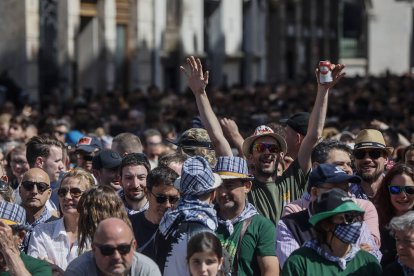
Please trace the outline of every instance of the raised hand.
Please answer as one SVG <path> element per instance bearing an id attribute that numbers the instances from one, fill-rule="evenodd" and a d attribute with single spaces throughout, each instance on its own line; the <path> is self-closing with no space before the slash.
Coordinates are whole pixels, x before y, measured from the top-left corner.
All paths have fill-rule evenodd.
<path id="1" fill-rule="evenodd" d="M 203 72 L 203 68 L 201 62 L 199 58 L 194 58 L 194 56 L 190 56 L 190 57 L 186 59 L 187 63 L 190 68 L 190 70 L 185 69 L 183 66 L 180 66 L 180 70 L 186 75 L 188 85 L 193 92 L 194 93 L 204 93 L 206 87 L 208 83 L 209 76 L 209 72 L 207 71 Z"/>
<path id="2" fill-rule="evenodd" d="M 345 75 L 347 73 L 342 72 L 342 71 L 345 66 L 346 65 L 340 64 L 331 64 L 332 76 L 333 81 L 328 83 L 325 83 L 321 84 L 320 81 L 319 74 L 320 76 L 319 68 L 316 68 L 315 70 L 315 74 L 317 81 L 318 85 L 318 89 L 322 89 L 327 90 L 331 88 L 337 84 Z"/>

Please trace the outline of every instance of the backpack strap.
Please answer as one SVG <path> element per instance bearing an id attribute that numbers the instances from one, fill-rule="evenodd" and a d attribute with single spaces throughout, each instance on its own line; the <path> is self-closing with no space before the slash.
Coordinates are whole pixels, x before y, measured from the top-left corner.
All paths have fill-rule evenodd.
<path id="1" fill-rule="evenodd" d="M 238 262 L 241 250 L 241 242 L 246 231 L 252 220 L 254 216 L 253 216 L 244 220 L 243 223 L 239 238 L 237 246 L 237 249 L 235 257 L 233 261 L 232 275 L 238 275 Z"/>

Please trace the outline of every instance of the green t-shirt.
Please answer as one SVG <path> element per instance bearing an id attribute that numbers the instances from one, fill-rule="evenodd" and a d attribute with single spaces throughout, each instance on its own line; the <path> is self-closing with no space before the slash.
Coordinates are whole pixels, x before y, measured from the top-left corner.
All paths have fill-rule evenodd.
<path id="1" fill-rule="evenodd" d="M 296 159 L 282 175 L 283 176 L 278 177 L 275 182 L 271 182 L 263 183 L 256 180 L 253 181 L 252 189 L 248 195 L 248 201 L 255 206 L 259 213 L 268 218 L 269 218 L 276 226 L 282 214 L 284 206 L 291 202 L 300 198 L 303 194 L 307 181 L 308 175 L 305 175 L 300 167 L 298 160 Z"/>
<path id="2" fill-rule="evenodd" d="M 365 276 L 376 275 L 382 275 L 382 269 L 376 258 L 371 254 L 365 251 L 360 250 L 351 261 L 348 262 L 345 270 L 343 270 L 335 263 L 327 260 L 321 256 L 313 249 L 305 247 L 302 247 L 295 251 L 294 251 L 284 264 L 281 276 L 302 275 L 307 275 L 312 276 L 319 275 L 328 276 L 333 275 L 337 276 L 342 275 L 355 275 L 353 276 L 361 275 Z"/>
<path id="3" fill-rule="evenodd" d="M 35 275 L 42 276 L 51 276 L 52 274 L 52 270 L 50 265 L 45 261 L 34 258 L 23 253 L 20 253 L 20 256 L 26 268 L 31 274 L 33 276 L 37 276 Z M 6 276 L 10 275 L 10 274 L 9 270 L 5 272 L 0 272 L 0 276 Z"/>
<path id="4" fill-rule="evenodd" d="M 252 218 L 251 222 L 246 231 L 241 242 L 241 248 L 238 263 L 238 275 L 260 275 L 260 270 L 257 258 L 259 256 L 276 256 L 275 247 L 275 227 L 270 220 L 260 215 L 256 215 Z M 229 254 L 233 261 L 236 254 L 238 242 L 243 223 L 242 221 L 235 224 L 233 233 L 230 236 L 227 230 L 223 225 L 219 225 L 216 233 L 221 242 L 223 247 Z"/>

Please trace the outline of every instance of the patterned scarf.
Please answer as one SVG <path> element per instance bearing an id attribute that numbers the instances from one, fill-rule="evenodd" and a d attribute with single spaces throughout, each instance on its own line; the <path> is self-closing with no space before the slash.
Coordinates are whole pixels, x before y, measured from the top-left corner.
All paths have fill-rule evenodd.
<path id="1" fill-rule="evenodd" d="M 257 214 L 259 214 L 258 213 L 255 207 L 250 203 L 249 204 L 246 200 L 246 204 L 244 209 L 240 215 L 231 220 L 223 220 L 218 217 L 218 221 L 220 225 L 221 224 L 225 226 L 230 235 L 234 232 L 234 225 L 241 221 L 243 221 Z"/>
<path id="2" fill-rule="evenodd" d="M 359 251 L 360 249 L 358 246 L 351 244 L 351 250 L 342 258 L 335 256 L 332 255 L 322 247 L 316 239 L 312 239 L 312 240 L 305 242 L 304 247 L 306 247 L 310 248 L 314 250 L 322 257 L 327 260 L 338 264 L 338 266 L 343 270 L 347 269 L 346 268 L 347 262 L 351 261 Z"/>
<path id="3" fill-rule="evenodd" d="M 191 196 L 181 196 L 178 206 L 175 210 L 168 210 L 164 215 L 159 225 L 159 231 L 165 236 L 170 229 L 176 219 L 179 219 L 183 221 L 199 222 L 214 231 L 216 230 L 218 225 L 217 220 L 217 215 L 215 210 L 211 205 L 201 201 L 197 197 Z"/>
<path id="4" fill-rule="evenodd" d="M 403 270 L 405 276 L 414 276 L 414 270 L 413 270 L 402 263 L 398 257 L 398 261 L 397 259 L 398 262 L 401 266 Z"/>

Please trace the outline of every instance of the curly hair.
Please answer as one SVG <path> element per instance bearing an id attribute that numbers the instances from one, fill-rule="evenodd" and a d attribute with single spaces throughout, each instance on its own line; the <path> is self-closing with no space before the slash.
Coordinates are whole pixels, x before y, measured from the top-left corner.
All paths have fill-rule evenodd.
<path id="1" fill-rule="evenodd" d="M 79 213 L 78 232 L 79 249 L 78 250 L 79 254 L 83 253 L 84 251 L 88 249 L 89 243 L 93 240 L 93 236 L 100 221 L 112 217 L 116 217 L 123 220 L 131 227 L 132 227 L 123 203 L 121 199 L 113 188 L 105 186 L 96 186 L 84 192 L 79 201 L 77 208 Z"/>
<path id="2" fill-rule="evenodd" d="M 376 205 L 379 216 L 379 223 L 380 227 L 387 227 L 392 218 L 396 216 L 395 210 L 391 202 L 391 196 L 388 188 L 391 183 L 392 179 L 398 175 L 402 175 L 404 174 L 410 177 L 414 182 L 414 171 L 413 167 L 403 163 L 397 163 L 392 169 L 387 172 L 380 185 L 380 187 L 375 198 L 379 200 L 375 205 Z"/>

